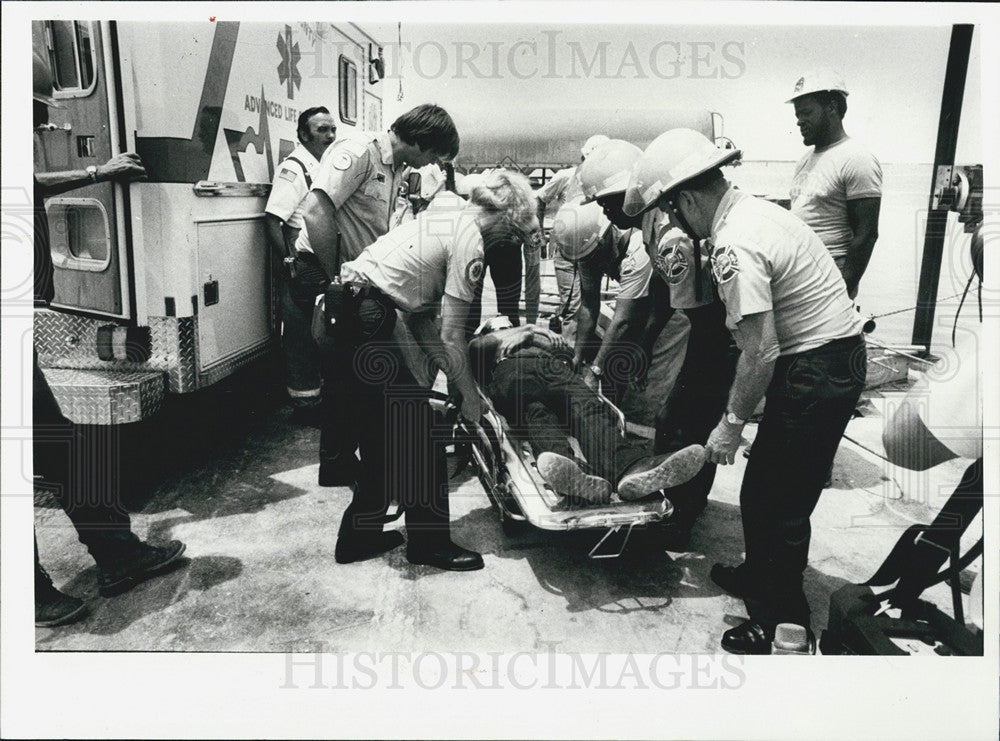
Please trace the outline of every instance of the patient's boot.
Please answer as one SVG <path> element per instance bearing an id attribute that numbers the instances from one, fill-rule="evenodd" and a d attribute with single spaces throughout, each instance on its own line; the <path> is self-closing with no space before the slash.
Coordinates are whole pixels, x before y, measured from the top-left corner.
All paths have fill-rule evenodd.
<path id="1" fill-rule="evenodd" d="M 559 493 L 574 503 L 601 505 L 610 503 L 612 487 L 610 482 L 597 476 L 587 475 L 575 461 L 559 454 L 550 452 L 543 452 L 538 456 L 537 467 L 544 479 Z"/>
<path id="2" fill-rule="evenodd" d="M 702 445 L 694 444 L 668 455 L 660 455 L 641 460 L 634 464 L 619 481 L 617 490 L 620 498 L 626 501 L 637 500 L 659 490 L 674 487 L 686 482 L 695 476 L 707 460 L 707 453 Z"/>

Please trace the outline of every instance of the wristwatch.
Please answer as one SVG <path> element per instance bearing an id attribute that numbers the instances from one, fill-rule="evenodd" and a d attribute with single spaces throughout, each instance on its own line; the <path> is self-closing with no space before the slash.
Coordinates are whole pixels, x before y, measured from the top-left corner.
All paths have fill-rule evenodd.
<path id="1" fill-rule="evenodd" d="M 740 418 L 732 412 L 727 410 L 725 415 L 725 419 L 728 424 L 738 426 L 742 426 L 746 424 L 746 420 Z"/>
<path id="2" fill-rule="evenodd" d="M 86 171 L 93 183 L 98 183 L 98 169 L 96 165 L 92 165 L 85 168 Z"/>
<path id="3" fill-rule="evenodd" d="M 597 377 L 601 377 L 603 374 L 603 370 L 599 365 L 593 364 L 589 366 L 590 373 Z"/>

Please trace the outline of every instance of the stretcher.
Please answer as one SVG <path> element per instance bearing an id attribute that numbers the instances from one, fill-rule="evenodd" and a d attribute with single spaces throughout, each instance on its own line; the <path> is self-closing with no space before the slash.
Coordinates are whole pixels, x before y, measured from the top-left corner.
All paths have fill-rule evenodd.
<path id="1" fill-rule="evenodd" d="M 615 494 L 608 505 L 587 505 L 573 504 L 546 482 L 538 470 L 535 455 L 527 439 L 517 433 L 481 390 L 485 413 L 477 424 L 462 419 L 452 410 L 459 467 L 455 475 L 470 463 L 474 464 L 480 481 L 494 509 L 498 512 L 505 535 L 515 535 L 527 525 L 546 531 L 594 530 L 603 533 L 589 552 L 589 557 L 596 559 L 618 557 L 623 553 L 635 528 L 664 521 L 671 516 L 674 507 L 663 494 L 632 502 L 621 501 Z M 601 394 L 602 402 L 609 406 L 618 420 L 619 434 L 626 435 L 624 414 Z"/>

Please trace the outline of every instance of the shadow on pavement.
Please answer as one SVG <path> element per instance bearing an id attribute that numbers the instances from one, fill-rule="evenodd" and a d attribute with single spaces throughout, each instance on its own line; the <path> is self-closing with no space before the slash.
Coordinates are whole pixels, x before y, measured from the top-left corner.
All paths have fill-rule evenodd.
<path id="1" fill-rule="evenodd" d="M 113 635 L 121 632 L 137 621 L 164 611 L 193 591 L 205 591 L 239 576 L 244 569 L 239 559 L 223 556 L 209 556 L 181 560 L 174 569 L 151 578 L 123 594 L 109 598 L 102 598 L 97 594 L 96 567 L 85 570 L 61 588 L 65 592 L 79 596 L 86 601 L 91 612 L 83 621 L 54 629 L 38 629 L 39 635 L 45 636 L 36 640 L 36 648 L 44 651 L 47 640 L 80 634 L 91 635 Z M 148 650 L 167 649 L 166 645 L 151 645 Z"/>

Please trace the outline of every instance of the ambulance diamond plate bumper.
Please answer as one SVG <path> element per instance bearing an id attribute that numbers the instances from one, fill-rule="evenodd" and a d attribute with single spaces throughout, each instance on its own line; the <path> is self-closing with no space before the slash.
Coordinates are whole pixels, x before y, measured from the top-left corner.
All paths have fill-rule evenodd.
<path id="1" fill-rule="evenodd" d="M 56 368 L 42 368 L 43 372 L 64 415 L 74 422 L 80 424 L 116 425 L 141 421 L 155 413 L 160 407 L 166 390 L 166 374 L 158 371 L 137 372 L 104 371 Z"/>

